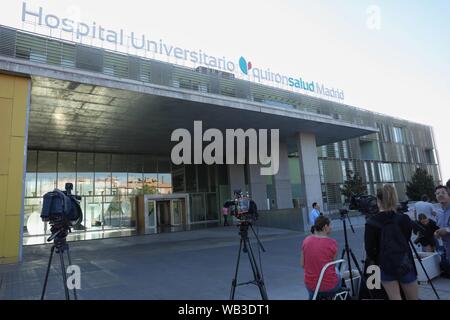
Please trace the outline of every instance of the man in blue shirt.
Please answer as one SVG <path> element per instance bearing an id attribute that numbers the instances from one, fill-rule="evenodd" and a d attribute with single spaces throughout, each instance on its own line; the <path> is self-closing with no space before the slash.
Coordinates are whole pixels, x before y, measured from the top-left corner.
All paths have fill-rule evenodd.
<path id="1" fill-rule="evenodd" d="M 320 217 L 320 205 L 316 202 L 315 201 L 312 205 L 313 208 L 309 215 L 309 222 L 310 226 L 314 226 L 316 220 L 319 215 Z"/>
<path id="2" fill-rule="evenodd" d="M 437 220 L 437 224 L 439 228 L 435 233 L 435 235 L 438 239 L 442 239 L 443 245 L 446 251 L 447 259 L 448 261 L 450 257 L 450 198 L 447 187 L 441 185 L 436 187 L 435 192 L 436 197 L 437 201 L 441 204 L 442 208 L 442 212 L 438 215 Z"/>

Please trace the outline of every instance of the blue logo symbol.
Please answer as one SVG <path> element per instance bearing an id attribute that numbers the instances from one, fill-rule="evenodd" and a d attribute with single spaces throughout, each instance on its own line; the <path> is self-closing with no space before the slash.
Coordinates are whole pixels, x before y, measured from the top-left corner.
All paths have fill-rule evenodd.
<path id="1" fill-rule="evenodd" d="M 252 64 L 251 62 L 247 62 L 245 58 L 241 56 L 239 60 L 239 66 L 242 72 L 247 75 L 249 70 L 251 70 L 252 66 Z"/>

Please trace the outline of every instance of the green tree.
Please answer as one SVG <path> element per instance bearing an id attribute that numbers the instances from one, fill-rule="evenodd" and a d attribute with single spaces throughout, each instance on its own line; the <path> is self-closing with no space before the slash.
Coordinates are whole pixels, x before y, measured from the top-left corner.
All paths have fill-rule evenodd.
<path id="1" fill-rule="evenodd" d="M 434 192 L 435 184 L 433 178 L 425 169 L 417 168 L 412 178 L 408 183 L 406 187 L 406 193 L 409 199 L 413 201 L 419 201 L 422 195 L 428 195 L 429 199 L 434 199 Z"/>
<path id="2" fill-rule="evenodd" d="M 352 194 L 366 194 L 367 192 L 367 188 L 362 179 L 357 173 L 355 173 L 351 170 L 347 170 L 346 175 L 346 179 L 344 183 L 343 187 L 340 188 L 342 195 L 346 196 L 346 201 L 349 201 Z"/>
<path id="3" fill-rule="evenodd" d="M 145 194 L 156 194 L 157 192 L 156 187 L 151 185 L 146 184 L 143 186 L 143 190 L 142 193 Z"/>

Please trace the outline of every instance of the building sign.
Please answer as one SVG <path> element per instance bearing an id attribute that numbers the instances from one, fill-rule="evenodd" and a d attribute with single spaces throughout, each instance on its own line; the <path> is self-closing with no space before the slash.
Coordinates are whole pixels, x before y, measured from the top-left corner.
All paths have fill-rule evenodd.
<path id="1" fill-rule="evenodd" d="M 239 78 L 245 79 L 264 84 L 275 86 L 282 86 L 299 92 L 314 94 L 333 99 L 344 100 L 344 92 L 340 89 L 328 87 L 319 82 L 307 80 L 297 76 L 289 76 L 274 72 L 269 69 L 255 67 L 242 56 L 236 60 L 211 55 L 202 50 L 194 50 L 171 45 L 162 40 L 151 39 L 143 33 L 127 32 L 123 29 L 114 29 L 108 28 L 96 22 L 85 23 L 66 17 L 62 17 L 47 11 L 42 6 L 33 6 L 23 1 L 22 6 L 21 19 L 23 23 L 30 23 L 48 28 L 50 30 L 59 30 L 61 37 L 70 35 L 71 40 L 83 43 L 86 38 L 97 41 L 108 44 L 119 52 L 122 46 L 133 50 L 139 55 L 144 56 L 151 54 L 155 56 L 173 58 L 176 62 L 196 66 L 202 66 L 227 72 L 232 73 Z"/>

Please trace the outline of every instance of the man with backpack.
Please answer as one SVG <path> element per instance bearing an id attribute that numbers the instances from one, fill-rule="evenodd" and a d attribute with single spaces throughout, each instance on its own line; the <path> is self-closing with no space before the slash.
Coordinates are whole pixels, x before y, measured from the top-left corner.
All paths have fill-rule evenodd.
<path id="1" fill-rule="evenodd" d="M 397 193 L 394 186 L 390 184 L 385 184 L 382 188 L 377 191 L 377 201 L 380 212 L 368 218 L 366 223 L 365 234 L 366 265 L 373 264 L 379 266 L 381 273 L 381 282 L 387 295 L 390 300 L 402 300 L 400 286 L 407 300 L 418 300 L 417 272 L 413 256 L 409 244 L 412 232 L 412 223 L 409 217 L 405 214 L 397 213 L 397 206 L 398 200 Z"/>

